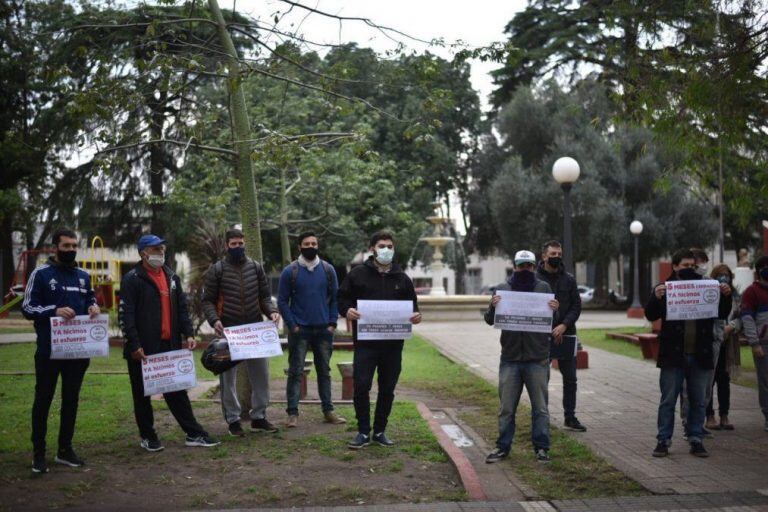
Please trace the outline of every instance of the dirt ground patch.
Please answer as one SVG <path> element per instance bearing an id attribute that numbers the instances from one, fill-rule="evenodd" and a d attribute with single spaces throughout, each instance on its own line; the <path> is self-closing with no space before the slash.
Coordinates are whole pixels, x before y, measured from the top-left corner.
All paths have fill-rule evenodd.
<path id="1" fill-rule="evenodd" d="M 345 444 L 354 434 L 354 426 L 336 426 L 323 423 L 319 408 L 305 408 L 300 427 L 275 434 L 250 434 L 244 438 L 225 437 L 218 404 L 202 402 L 195 405 L 200 422 L 223 440 L 222 446 L 209 449 L 184 447 L 181 433 L 167 410 L 157 407 L 156 420 L 166 451 L 150 454 L 140 449 L 133 425 L 129 425 L 129 433 L 110 443 L 82 448 L 80 452 L 89 464 L 80 470 L 53 464 L 50 473 L 41 477 L 30 476 L 28 454 L 0 454 L 0 510 L 37 510 L 45 508 L 78 508 L 94 510 L 109 508 L 132 508 L 174 510 L 193 508 L 275 507 L 402 503 L 413 503 L 464 499 L 465 495 L 456 474 L 412 402 L 398 401 L 393 412 L 388 433 L 399 443 L 393 448 L 372 446 L 357 452 L 347 449 Z M 348 407 L 338 407 L 338 412 L 352 420 L 354 412 Z M 273 406 L 270 417 L 281 418 L 282 414 Z"/>

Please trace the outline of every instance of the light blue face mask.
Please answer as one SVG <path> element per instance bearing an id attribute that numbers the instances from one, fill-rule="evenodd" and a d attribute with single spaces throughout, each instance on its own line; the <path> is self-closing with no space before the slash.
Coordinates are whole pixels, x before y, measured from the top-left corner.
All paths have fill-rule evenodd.
<path id="1" fill-rule="evenodd" d="M 384 265 L 388 265 L 392 262 L 394 255 L 394 249 L 384 248 L 376 248 L 376 259 L 380 264 Z"/>

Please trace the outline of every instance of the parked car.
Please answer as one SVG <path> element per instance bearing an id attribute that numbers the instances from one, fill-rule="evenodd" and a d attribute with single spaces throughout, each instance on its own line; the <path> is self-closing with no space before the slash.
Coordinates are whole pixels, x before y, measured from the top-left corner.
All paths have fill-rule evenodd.
<path id="1" fill-rule="evenodd" d="M 589 287 L 584 285 L 578 285 L 578 290 L 582 303 L 588 303 L 592 301 L 594 294 L 594 288 Z"/>

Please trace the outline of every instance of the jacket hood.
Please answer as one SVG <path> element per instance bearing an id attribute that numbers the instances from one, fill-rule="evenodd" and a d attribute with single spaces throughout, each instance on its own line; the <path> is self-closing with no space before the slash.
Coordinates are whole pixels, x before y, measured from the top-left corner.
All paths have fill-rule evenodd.
<path id="1" fill-rule="evenodd" d="M 371 255 L 363 264 L 379 272 L 379 268 L 375 264 L 373 255 Z M 396 274 L 403 273 L 402 269 L 397 263 L 393 262 L 390 270 L 388 273 L 392 274 Z"/>
<path id="2" fill-rule="evenodd" d="M 53 256 L 48 256 L 48 264 L 54 267 L 66 270 L 74 270 L 78 268 L 76 261 L 71 263 L 63 263 L 59 261 Z"/>
<path id="3" fill-rule="evenodd" d="M 537 267 L 538 271 L 546 274 L 550 274 L 546 269 L 544 260 L 540 261 Z M 563 263 L 561 262 L 556 271 L 554 274 L 556 275 L 559 274 L 564 274 L 565 272 L 565 268 Z"/>
<path id="4" fill-rule="evenodd" d="M 133 270 L 135 270 L 138 275 L 144 275 L 148 276 L 148 272 L 144 267 L 142 259 L 134 265 Z M 168 277 L 171 278 L 176 274 L 168 265 L 164 265 L 160 268 L 162 268 Z"/>

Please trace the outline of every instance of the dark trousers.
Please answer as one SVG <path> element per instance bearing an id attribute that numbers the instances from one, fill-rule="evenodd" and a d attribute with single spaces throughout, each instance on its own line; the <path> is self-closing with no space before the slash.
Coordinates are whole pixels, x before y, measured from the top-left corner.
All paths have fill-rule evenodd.
<path id="1" fill-rule="evenodd" d="M 80 391 L 85 373 L 90 363 L 90 359 L 61 360 L 52 360 L 47 357 L 35 355 L 35 373 L 36 379 L 34 401 L 32 409 L 32 432 L 31 439 L 35 453 L 44 454 L 46 449 L 47 422 L 51 404 L 54 397 L 59 375 L 62 376 L 60 422 L 58 445 L 59 451 L 71 448 L 75 427 Z"/>
<path id="2" fill-rule="evenodd" d="M 729 414 L 730 400 L 730 376 L 727 370 L 726 364 L 726 343 L 722 343 L 717 366 L 715 370 L 713 386 L 717 385 L 717 394 L 720 416 L 726 416 Z M 714 416 L 713 398 L 711 398 L 707 406 L 707 416 Z"/>
<path id="3" fill-rule="evenodd" d="M 150 397 L 144 396 L 144 392 L 141 361 L 128 360 L 128 368 L 132 391 L 135 418 L 142 439 L 154 440 L 158 439 L 154 426 L 154 415 Z M 189 437 L 196 437 L 202 435 L 207 435 L 207 433 L 195 418 L 186 390 L 162 394 L 174 418 Z"/>
<path id="4" fill-rule="evenodd" d="M 577 385 L 577 359 L 575 357 L 566 359 L 558 359 L 558 364 L 559 370 L 562 376 L 563 384 L 563 394 L 562 403 L 565 418 L 570 418 L 575 416 Z"/>
<path id="5" fill-rule="evenodd" d="M 367 435 L 371 432 L 370 415 L 370 401 L 369 394 L 373 383 L 374 372 L 378 371 L 378 394 L 376 404 L 373 427 L 374 433 L 380 433 L 385 431 L 394 400 L 394 392 L 401 370 L 401 365 L 403 342 L 356 342 L 353 360 L 354 404 L 359 432 Z"/>

